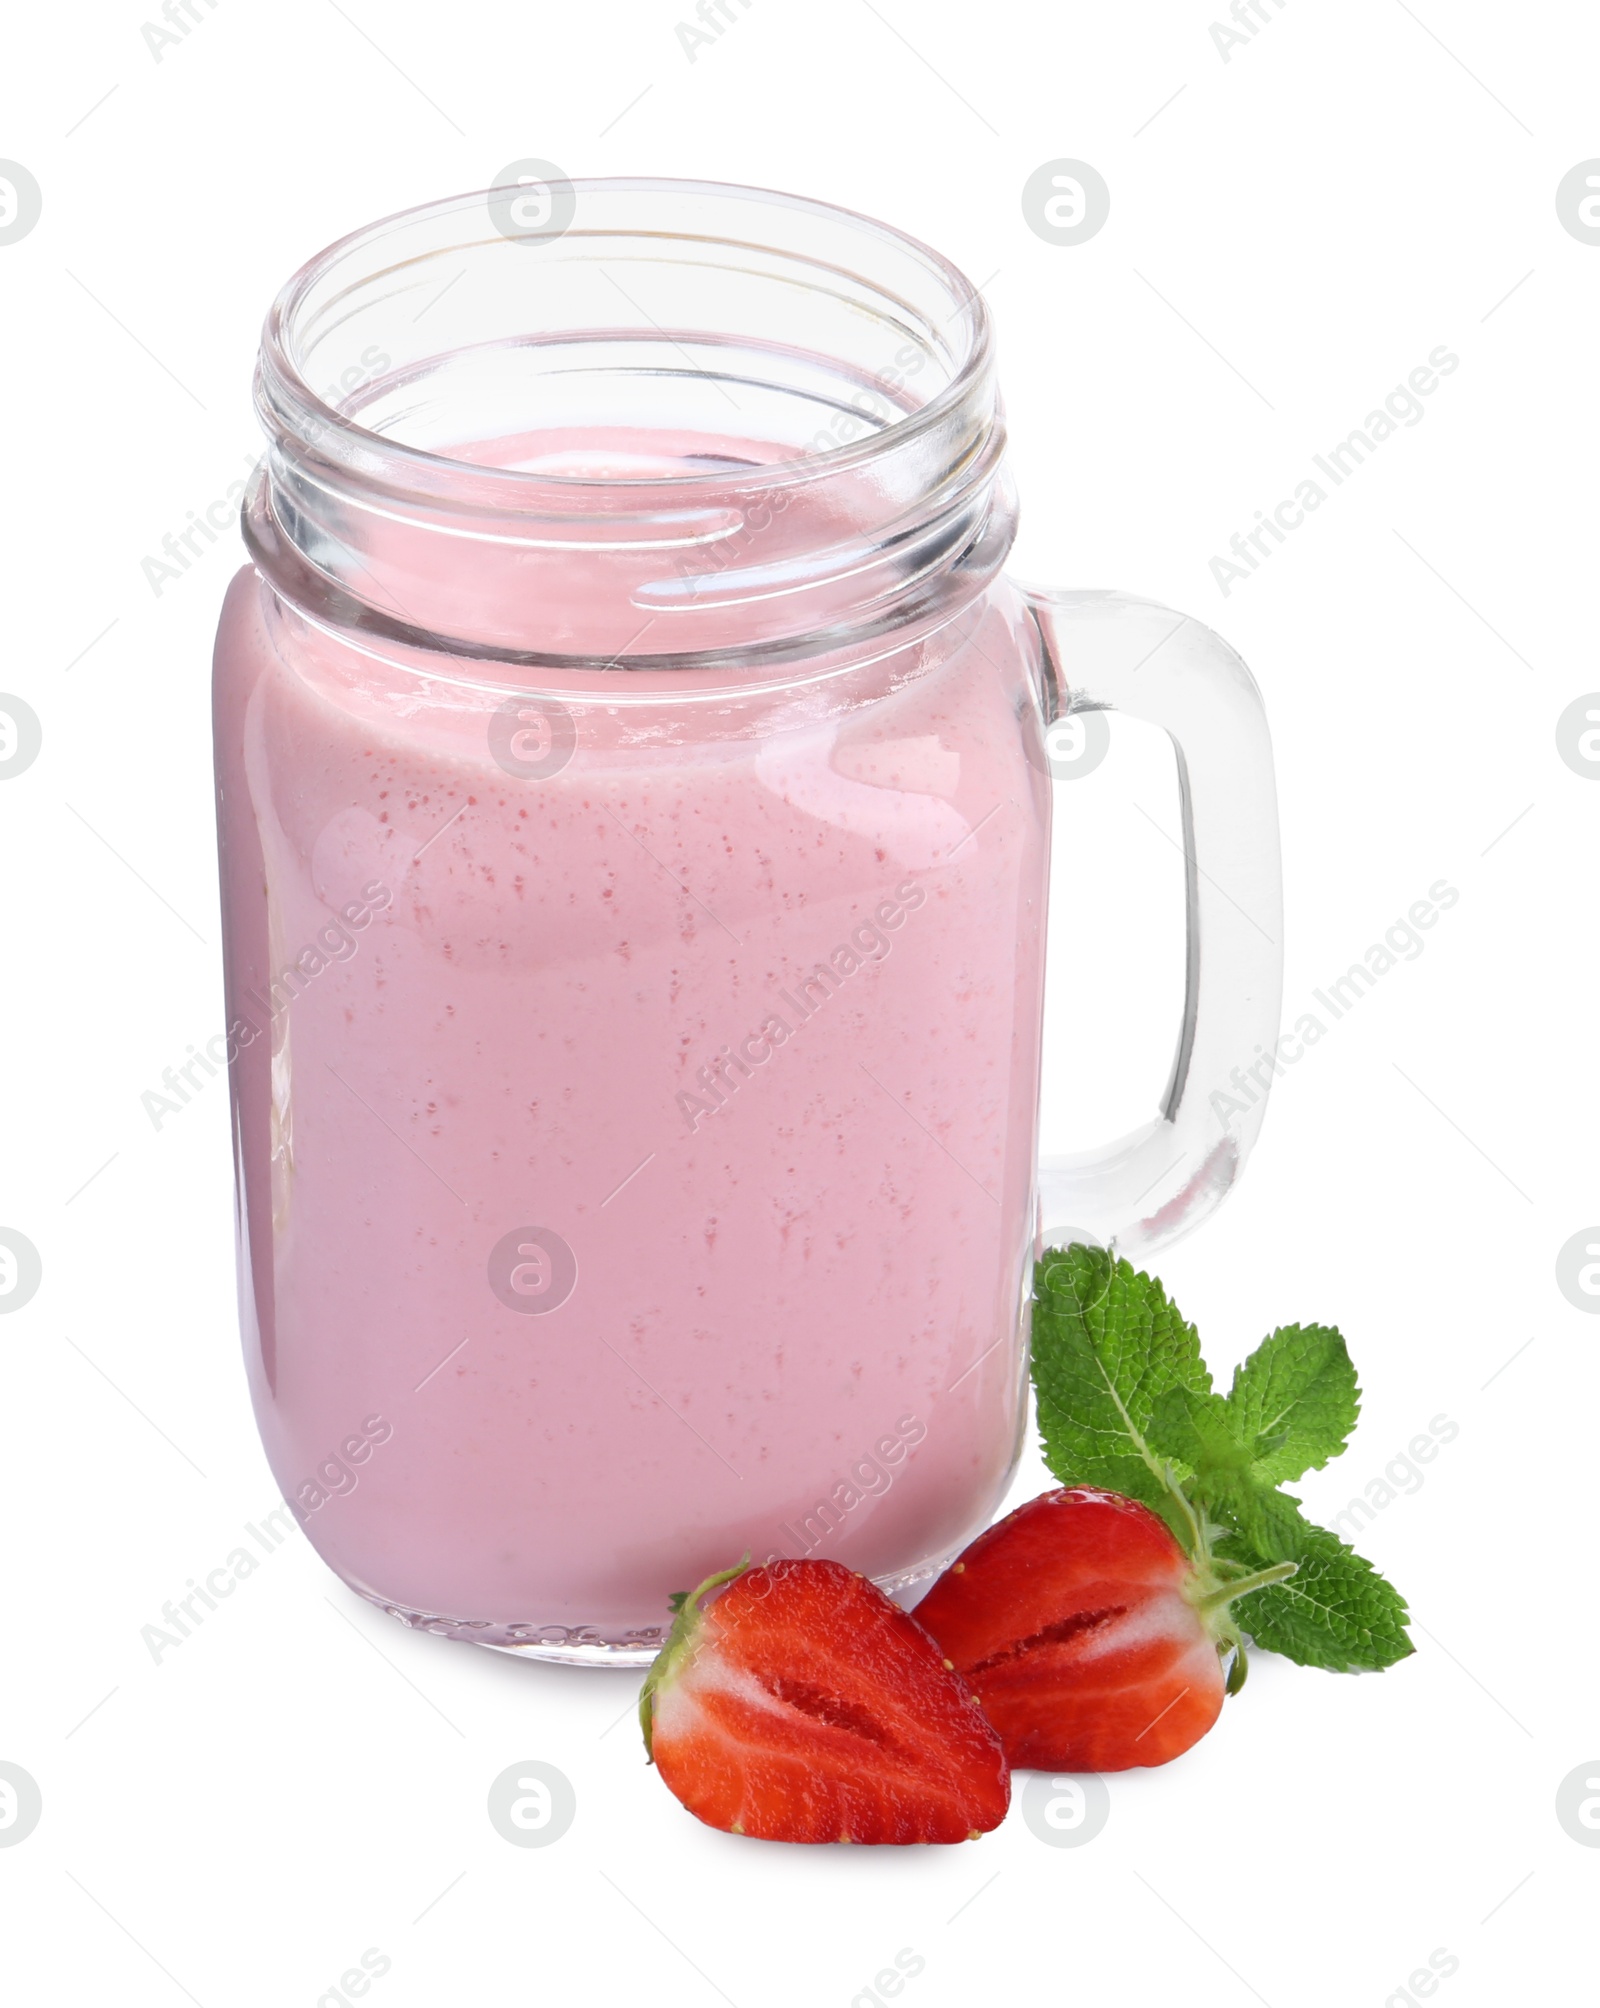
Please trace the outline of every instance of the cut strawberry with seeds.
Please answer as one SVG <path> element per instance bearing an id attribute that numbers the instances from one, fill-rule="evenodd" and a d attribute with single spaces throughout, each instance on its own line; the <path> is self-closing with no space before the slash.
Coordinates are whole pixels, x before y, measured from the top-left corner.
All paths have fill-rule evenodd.
<path id="1" fill-rule="evenodd" d="M 670 1637 L 650 1671 L 640 1703 L 646 1746 L 668 1788 L 695 1817 L 721 1831 L 790 1842 L 953 1843 L 998 1826 L 1009 1803 L 1009 1773 L 998 1736 L 922 1628 L 869 1581 L 832 1560 L 780 1560 L 714 1575 L 683 1600 Z"/>
<path id="2" fill-rule="evenodd" d="M 1233 1599 L 1292 1572 L 1290 1564 L 1226 1582 L 1191 1561 L 1162 1520 L 1142 1504 L 1103 1490 L 1070 1487 L 1035 1498 L 977 1538 L 916 1609 L 916 1618 L 972 1686 L 1014 1766 L 1067 1771 L 1106 1771 L 1165 1763 L 1193 1745 L 1215 1723 L 1225 1696 L 1223 1654 L 1242 1645 L 1227 1613 Z"/>

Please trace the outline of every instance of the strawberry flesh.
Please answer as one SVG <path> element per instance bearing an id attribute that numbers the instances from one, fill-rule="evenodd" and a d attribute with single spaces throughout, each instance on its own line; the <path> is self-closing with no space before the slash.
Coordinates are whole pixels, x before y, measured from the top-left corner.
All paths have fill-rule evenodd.
<path id="1" fill-rule="evenodd" d="M 994 1828 L 1008 1810 L 1009 1775 L 999 1738 L 921 1627 L 865 1578 L 830 1560 L 781 1560 L 739 1573 L 702 1609 L 698 1598 L 727 1578 L 714 1578 L 689 1598 L 648 1679 L 640 1708 L 648 1747 L 666 1785 L 689 1811 L 712 1828 L 769 1840 L 877 1844 L 954 1843 Z"/>
<path id="2" fill-rule="evenodd" d="M 1027 1503 L 980 1536 L 937 1582 L 914 1615 L 974 1690 L 1014 1766 L 1067 1771 L 1106 1771 L 1162 1764 L 1192 1746 L 1216 1721 L 1224 1699 L 1224 1674 L 1216 1638 L 1196 1597 L 1198 1578 L 1167 1525 L 1142 1504 L 1100 1490 L 1071 1488 L 1052 1491 Z"/>

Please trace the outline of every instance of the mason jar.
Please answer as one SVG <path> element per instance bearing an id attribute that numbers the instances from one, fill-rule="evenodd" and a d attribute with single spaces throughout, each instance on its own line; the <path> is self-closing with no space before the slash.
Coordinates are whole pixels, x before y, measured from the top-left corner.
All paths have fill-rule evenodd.
<path id="1" fill-rule="evenodd" d="M 661 1643 L 671 1595 L 745 1554 L 831 1555 L 907 1596 L 985 1525 L 1008 1489 L 1025 1423 L 1030 1268 L 1043 1239 L 1089 1236 L 1141 1254 L 1200 1220 L 1237 1180 L 1266 1101 L 1231 1087 L 1277 1040 L 1280 896 L 1271 757 L 1259 697 L 1239 658 L 1196 622 L 1140 600 L 1026 589 L 1002 574 L 1016 523 L 988 312 L 977 290 L 936 252 L 870 219 L 790 195 L 688 182 L 551 177 L 410 210 L 333 244 L 288 281 L 267 317 L 255 390 L 268 445 L 243 505 L 249 561 L 230 586 L 215 655 L 215 728 L 243 1331 L 252 1392 L 271 1468 L 309 1539 L 345 1583 L 413 1626 L 554 1659 L 640 1663 Z M 1079 1157 L 1037 1161 L 1052 794 L 1114 707 L 1164 726 L 1178 746 L 1188 880 L 1188 994 L 1163 1104 L 1138 1132 Z M 1061 941 L 1052 986 L 1112 981 L 1098 944 Z"/>

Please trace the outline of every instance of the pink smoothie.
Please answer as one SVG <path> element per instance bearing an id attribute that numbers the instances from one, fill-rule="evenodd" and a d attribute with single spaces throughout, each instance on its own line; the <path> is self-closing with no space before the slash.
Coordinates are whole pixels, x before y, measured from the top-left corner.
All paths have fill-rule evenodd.
<path id="1" fill-rule="evenodd" d="M 1005 587 L 930 636 L 818 682 L 522 670 L 365 642 L 301 619 L 248 568 L 232 584 L 217 651 L 216 702 L 248 1367 L 271 1466 L 311 1540 L 346 1582 L 411 1621 L 505 1645 L 648 1648 L 667 1620 L 667 1597 L 750 1552 L 830 1555 L 895 1587 L 927 1575 L 989 1519 L 1010 1478 L 1024 1413 L 1024 1288 L 1030 1259 L 1048 793 L 1023 749 L 1034 705 Z M 534 676 L 573 721 L 566 763 L 536 779 L 508 773 L 491 752 L 495 711 Z M 599 559 L 569 580 L 573 643 L 615 626 Z M 532 758 L 552 744 L 548 713 L 535 712 L 515 750 Z"/>

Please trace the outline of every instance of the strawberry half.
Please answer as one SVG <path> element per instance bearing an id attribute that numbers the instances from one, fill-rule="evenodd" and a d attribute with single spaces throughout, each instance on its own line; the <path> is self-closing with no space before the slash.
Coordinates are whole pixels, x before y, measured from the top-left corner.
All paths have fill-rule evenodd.
<path id="1" fill-rule="evenodd" d="M 866 1579 L 833 1560 L 782 1560 L 714 1575 L 683 1600 L 670 1636 L 648 1675 L 639 1706 L 646 1745 L 667 1787 L 696 1818 L 722 1831 L 787 1842 L 953 1843 L 998 1826 L 1009 1805 L 1009 1773 L 999 1738 L 921 1627 Z"/>
<path id="2" fill-rule="evenodd" d="M 973 1688 L 1014 1766 L 1067 1771 L 1106 1771 L 1162 1764 L 1191 1747 L 1216 1721 L 1226 1692 L 1222 1654 L 1241 1645 L 1227 1608 L 1236 1597 L 1290 1571 L 1284 1566 L 1224 1584 L 1194 1565 L 1162 1520 L 1141 1503 L 1093 1488 L 1067 1488 L 1046 1493 L 1019 1508 L 975 1540 L 917 1607 L 916 1618 Z"/>

